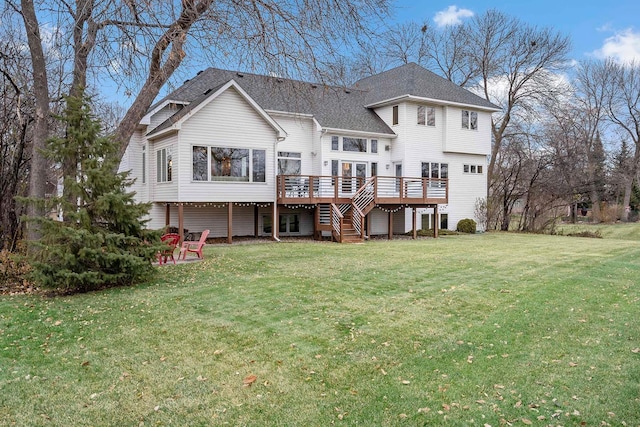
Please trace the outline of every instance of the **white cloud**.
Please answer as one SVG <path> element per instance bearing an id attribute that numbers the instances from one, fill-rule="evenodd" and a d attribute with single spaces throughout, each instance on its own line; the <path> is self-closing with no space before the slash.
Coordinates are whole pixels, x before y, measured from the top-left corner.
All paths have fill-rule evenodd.
<path id="1" fill-rule="evenodd" d="M 630 28 L 617 32 L 612 36 L 605 39 L 601 48 L 593 52 L 596 57 L 603 58 L 612 58 L 617 61 L 622 63 L 629 62 L 633 60 L 640 61 L 640 32 L 637 32 Z"/>
<path id="2" fill-rule="evenodd" d="M 445 9 L 436 13 L 434 17 L 434 21 L 438 27 L 442 27 L 452 25 L 458 25 L 462 23 L 462 19 L 467 18 L 474 16 L 474 12 L 468 9 L 461 9 L 454 5 L 452 5 Z"/>

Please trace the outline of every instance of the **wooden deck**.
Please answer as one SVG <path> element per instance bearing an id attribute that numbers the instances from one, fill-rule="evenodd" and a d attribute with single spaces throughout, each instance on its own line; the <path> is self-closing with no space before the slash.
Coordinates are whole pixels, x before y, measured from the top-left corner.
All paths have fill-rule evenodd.
<path id="1" fill-rule="evenodd" d="M 277 180 L 277 204 L 284 204 L 304 205 L 332 204 L 340 205 L 352 203 L 353 199 L 366 192 L 375 205 L 408 205 L 416 207 L 425 205 L 436 205 L 448 203 L 448 179 L 431 178 L 393 177 L 380 176 L 367 178 L 334 176 L 320 176 L 278 175 Z"/>

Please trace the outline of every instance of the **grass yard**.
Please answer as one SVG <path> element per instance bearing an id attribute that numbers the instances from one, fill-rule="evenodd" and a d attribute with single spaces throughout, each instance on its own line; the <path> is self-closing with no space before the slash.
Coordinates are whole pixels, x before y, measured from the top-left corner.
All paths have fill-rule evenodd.
<path id="1" fill-rule="evenodd" d="M 72 426 L 81 425 L 154 426 L 158 425 L 305 426 L 539 425 L 640 426 L 640 243 L 636 227 L 624 232 L 635 240 L 493 233 L 411 241 L 374 241 L 359 245 L 302 242 L 207 247 L 205 262 L 161 268 L 156 281 L 143 285 L 69 297 L 0 296 L 0 425 Z"/>

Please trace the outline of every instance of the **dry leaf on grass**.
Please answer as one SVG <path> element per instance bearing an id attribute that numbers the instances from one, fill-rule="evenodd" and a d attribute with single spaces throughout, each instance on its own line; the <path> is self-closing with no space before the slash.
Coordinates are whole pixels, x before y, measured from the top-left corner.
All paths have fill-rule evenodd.
<path id="1" fill-rule="evenodd" d="M 253 375 L 249 375 L 243 379 L 243 384 L 245 387 L 249 387 L 250 386 L 257 380 L 257 376 Z"/>

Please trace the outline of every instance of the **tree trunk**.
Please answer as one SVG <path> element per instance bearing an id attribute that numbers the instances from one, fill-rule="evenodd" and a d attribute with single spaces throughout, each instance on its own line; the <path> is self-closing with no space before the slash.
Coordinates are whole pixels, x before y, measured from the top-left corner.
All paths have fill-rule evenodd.
<path id="1" fill-rule="evenodd" d="M 48 163 L 43 153 L 49 133 L 48 123 L 49 115 L 49 100 L 48 79 L 46 69 L 45 58 L 42 46 L 38 23 L 33 2 L 29 0 L 21 0 L 22 14 L 25 25 L 32 64 L 35 102 L 35 121 L 33 131 L 29 180 L 29 198 L 44 199 L 46 192 L 46 182 Z M 27 213 L 29 217 L 42 217 L 45 213 L 43 205 L 32 201 L 28 204 Z M 39 227 L 34 221 L 27 224 L 27 237 L 30 242 L 40 239 Z"/>

